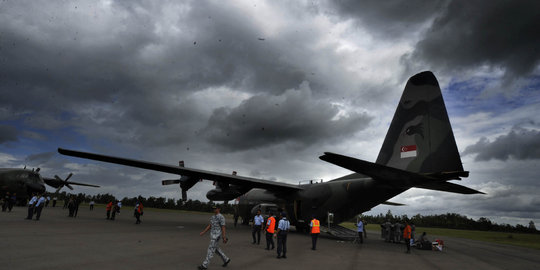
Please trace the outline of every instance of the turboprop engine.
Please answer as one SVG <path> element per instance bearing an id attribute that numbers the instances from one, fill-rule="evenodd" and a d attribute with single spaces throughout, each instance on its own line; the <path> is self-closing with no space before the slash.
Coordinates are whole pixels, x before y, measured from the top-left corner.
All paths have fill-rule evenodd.
<path id="1" fill-rule="evenodd" d="M 182 200 L 185 201 L 187 200 L 187 190 L 188 190 L 192 187 L 198 182 L 201 180 L 199 179 L 187 176 L 183 176 L 179 179 L 162 180 L 162 185 L 166 185 L 179 184 L 181 190 L 182 196 Z M 179 161 L 179 165 L 180 167 L 184 167 L 184 161 Z"/>

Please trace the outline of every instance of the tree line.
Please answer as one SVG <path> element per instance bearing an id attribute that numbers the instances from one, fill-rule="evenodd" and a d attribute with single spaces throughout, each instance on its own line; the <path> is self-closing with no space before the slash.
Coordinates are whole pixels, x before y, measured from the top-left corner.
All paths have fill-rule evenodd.
<path id="1" fill-rule="evenodd" d="M 385 215 L 381 214 L 374 216 L 366 215 L 362 215 L 362 219 L 371 224 L 381 224 L 387 221 L 393 223 L 397 222 L 402 223 L 408 221 L 416 226 L 423 227 L 445 228 L 452 229 L 472 230 L 487 231 L 495 231 L 517 233 L 540 233 L 535 227 L 533 220 L 526 226 L 518 224 L 515 226 L 508 224 L 498 224 L 484 217 L 481 217 L 477 220 L 459 214 L 453 213 L 423 216 L 419 214 L 409 217 L 406 215 L 393 215 L 389 209 Z"/>
<path id="2" fill-rule="evenodd" d="M 147 198 L 140 196 L 130 198 L 126 197 L 119 199 L 113 195 L 106 193 L 107 194 L 87 195 L 82 193 L 74 194 L 63 192 L 57 195 L 58 199 L 67 201 L 70 197 L 74 197 L 81 201 L 88 202 L 93 201 L 99 204 L 106 204 L 110 202 L 120 201 L 123 206 L 134 206 L 138 200 L 144 207 L 164 209 L 184 210 L 189 211 L 209 212 L 213 212 L 212 206 L 216 205 L 220 205 L 221 209 L 221 213 L 230 214 L 234 214 L 234 205 L 230 204 L 217 204 L 211 201 L 207 202 L 202 202 L 198 200 L 191 200 L 184 201 L 180 199 L 178 200 L 162 197 L 155 197 L 151 196 Z"/>

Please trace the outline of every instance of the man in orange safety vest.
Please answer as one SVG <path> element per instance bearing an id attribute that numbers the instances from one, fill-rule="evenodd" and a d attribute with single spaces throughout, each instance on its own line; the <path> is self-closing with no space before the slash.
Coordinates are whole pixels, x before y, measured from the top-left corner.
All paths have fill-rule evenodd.
<path id="1" fill-rule="evenodd" d="M 403 231 L 403 237 L 406 244 L 407 249 L 406 253 L 410 253 L 410 245 L 411 233 L 412 231 L 410 226 L 406 220 L 405 223 L 406 225 L 404 230 Z"/>
<path id="2" fill-rule="evenodd" d="M 311 230 L 310 233 L 312 237 L 312 250 L 316 250 L 316 247 L 317 239 L 320 233 L 320 221 L 316 219 L 316 218 L 312 216 L 312 219 L 310 223 Z"/>
<path id="3" fill-rule="evenodd" d="M 266 222 L 265 224 L 266 240 L 266 250 L 274 249 L 275 245 L 274 247 L 273 234 L 275 233 L 275 229 L 276 221 L 274 217 L 272 212 L 270 212 Z M 271 245 L 271 249 L 270 247 Z"/>

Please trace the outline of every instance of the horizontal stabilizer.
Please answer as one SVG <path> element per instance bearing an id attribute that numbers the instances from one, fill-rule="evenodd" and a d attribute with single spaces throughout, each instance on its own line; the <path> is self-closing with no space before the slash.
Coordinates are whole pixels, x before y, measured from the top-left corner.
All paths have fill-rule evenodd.
<path id="1" fill-rule="evenodd" d="M 461 177 L 467 177 L 469 176 L 469 172 L 467 171 L 455 171 L 451 172 L 441 172 L 425 174 L 424 175 L 429 177 L 436 178 L 439 180 L 461 180 L 460 176 Z"/>
<path id="2" fill-rule="evenodd" d="M 405 204 L 398 203 L 387 201 L 386 202 L 382 202 L 381 204 L 395 206 L 405 206 Z"/>
<path id="3" fill-rule="evenodd" d="M 428 183 L 423 185 L 415 186 L 418 188 L 428 189 L 433 190 L 449 192 L 463 194 L 485 194 L 485 193 L 460 185 L 448 182 L 436 182 L 434 183 Z"/>
<path id="4" fill-rule="evenodd" d="M 74 182 L 69 182 L 70 185 L 77 185 L 81 186 L 96 187 L 101 187 L 98 185 L 89 184 Z"/>
<path id="5" fill-rule="evenodd" d="M 407 171 L 386 166 L 379 164 L 373 163 L 346 156 L 328 152 L 325 152 L 324 156 L 320 156 L 320 159 L 350 170 L 359 173 L 369 176 L 378 181 L 384 181 L 393 186 L 398 187 L 412 187 L 417 185 L 440 180 L 436 178 Z"/>

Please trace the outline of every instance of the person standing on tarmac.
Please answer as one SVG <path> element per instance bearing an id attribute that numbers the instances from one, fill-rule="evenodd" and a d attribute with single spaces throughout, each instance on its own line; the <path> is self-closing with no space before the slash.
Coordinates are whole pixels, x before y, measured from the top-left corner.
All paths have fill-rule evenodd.
<path id="1" fill-rule="evenodd" d="M 113 204 L 112 210 L 112 214 L 110 220 L 115 220 L 116 213 L 119 213 L 120 211 L 119 201 L 117 200 L 115 204 Z"/>
<path id="2" fill-rule="evenodd" d="M 312 215 L 312 219 L 310 223 L 311 230 L 310 232 L 312 239 L 312 250 L 316 250 L 316 246 L 318 237 L 320 233 L 320 221 L 318 220 L 313 216 Z"/>
<path id="3" fill-rule="evenodd" d="M 364 225 L 361 219 L 360 218 L 357 224 L 356 223 L 357 228 L 357 232 L 359 239 L 360 244 L 363 244 L 364 229 Z"/>
<path id="4" fill-rule="evenodd" d="M 211 216 L 209 225 L 200 233 L 200 236 L 203 236 L 206 232 L 210 230 L 210 242 L 209 246 L 207 250 L 207 255 L 205 259 L 202 264 L 198 268 L 199 270 L 203 270 L 208 268 L 209 263 L 214 254 L 217 253 L 222 259 L 224 263 L 222 266 L 225 267 L 230 263 L 231 259 L 227 257 L 225 253 L 219 248 L 219 241 L 221 237 L 225 245 L 229 239 L 226 236 L 225 222 L 225 218 L 220 213 L 220 206 L 213 206 L 214 211 L 214 215 Z"/>
<path id="5" fill-rule="evenodd" d="M 138 200 L 137 202 L 134 211 L 134 215 L 136 219 L 136 223 L 134 224 L 139 224 L 141 223 L 140 216 L 143 215 L 143 205 Z"/>
<path id="6" fill-rule="evenodd" d="M 16 193 L 13 193 L 8 204 L 8 212 L 11 212 L 13 207 L 16 203 Z"/>
<path id="7" fill-rule="evenodd" d="M 276 220 L 275 219 L 272 212 L 270 212 L 269 215 L 268 219 L 267 219 L 265 227 L 266 239 L 266 250 L 270 250 L 270 245 L 272 250 L 274 247 L 273 235 L 275 231 Z"/>
<path id="8" fill-rule="evenodd" d="M 3 200 L 2 208 L 2 212 L 5 212 L 8 207 L 8 203 L 9 203 L 11 197 L 9 192 L 6 192 L 6 193 Z"/>
<path id="9" fill-rule="evenodd" d="M 31 220 L 33 217 L 34 211 L 34 207 L 38 199 L 37 195 L 34 193 L 32 198 L 31 199 L 28 204 L 28 214 L 26 219 Z"/>
<path id="10" fill-rule="evenodd" d="M 411 228 L 408 223 L 409 222 L 405 221 L 405 225 L 406 225 L 403 231 L 403 237 L 406 244 L 407 249 L 406 253 L 410 253 L 410 246 L 411 232 Z"/>
<path id="11" fill-rule="evenodd" d="M 36 215 L 36 220 L 37 222 L 40 218 L 41 214 L 43 208 L 46 203 L 46 198 L 42 195 L 40 195 L 38 200 L 37 201 L 36 205 L 35 203 Z"/>
<path id="12" fill-rule="evenodd" d="M 264 219 L 261 214 L 261 209 L 257 210 L 257 214 L 254 216 L 252 228 L 252 236 L 253 240 L 252 244 L 256 244 L 254 243 L 260 244 L 260 242 L 261 228 L 264 222 Z M 255 235 L 257 234 L 257 240 L 255 236 Z"/>
<path id="13" fill-rule="evenodd" d="M 108 220 L 110 219 L 110 215 L 112 208 L 113 203 L 111 200 L 106 206 L 106 219 Z"/>
<path id="14" fill-rule="evenodd" d="M 287 240 L 287 234 L 289 230 L 290 224 L 286 217 L 286 213 L 282 212 L 284 213 L 281 213 L 281 218 L 278 224 L 278 228 L 275 236 L 277 236 L 277 257 L 278 259 L 283 258 L 287 258 L 286 256 L 287 248 L 286 244 Z"/>

